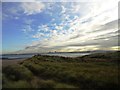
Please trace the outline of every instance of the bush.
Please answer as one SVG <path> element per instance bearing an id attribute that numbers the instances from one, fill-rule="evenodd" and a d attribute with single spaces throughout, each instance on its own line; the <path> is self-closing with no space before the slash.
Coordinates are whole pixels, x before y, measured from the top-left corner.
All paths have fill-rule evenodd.
<path id="1" fill-rule="evenodd" d="M 77 88 L 79 87 L 75 87 L 75 86 L 62 83 L 57 83 L 55 87 L 53 88 Z"/>
<path id="2" fill-rule="evenodd" d="M 18 65 L 19 66 L 16 65 L 14 66 L 8 66 L 4 68 L 3 69 L 3 73 L 5 73 L 5 76 L 10 79 L 15 80 L 24 80 L 22 79 L 27 80 L 28 80 L 32 79 L 32 75 L 33 76 L 31 72 L 32 71 L 30 71 L 26 68 L 24 66 Z"/>
<path id="3" fill-rule="evenodd" d="M 15 85 L 18 87 L 23 87 L 42 88 L 74 88 L 78 87 L 81 89 L 93 90 L 97 90 L 98 88 L 102 89 L 107 88 L 105 89 L 112 88 L 117 88 L 119 84 L 118 83 L 118 64 L 111 62 L 79 62 L 75 60 L 79 60 L 79 58 L 76 59 L 72 58 L 66 58 L 53 56 L 42 56 L 38 55 L 40 56 L 35 56 L 22 62 L 21 64 L 13 66 L 8 66 L 3 68 L 3 86 L 6 87 L 16 87 L 13 85 L 9 83 L 16 83 Z M 105 54 L 104 58 L 106 58 L 109 56 L 106 56 L 108 54 Z M 93 56 L 91 56 L 91 61 L 92 59 L 94 60 Z M 100 57 L 96 55 L 95 58 Z M 88 56 L 86 56 L 86 59 L 88 59 Z M 84 56 L 83 58 L 85 58 Z M 25 85 L 27 86 L 24 86 Z"/>
<path id="4" fill-rule="evenodd" d="M 15 82 L 11 81 L 10 81 L 6 83 L 3 85 L 3 89 L 6 88 L 31 88 L 31 84 L 30 86 L 29 82 L 20 80 L 18 81 L 13 81 Z"/>
<path id="5" fill-rule="evenodd" d="M 54 88 L 54 87 L 56 83 L 52 80 L 40 80 L 39 82 L 40 88 Z"/>

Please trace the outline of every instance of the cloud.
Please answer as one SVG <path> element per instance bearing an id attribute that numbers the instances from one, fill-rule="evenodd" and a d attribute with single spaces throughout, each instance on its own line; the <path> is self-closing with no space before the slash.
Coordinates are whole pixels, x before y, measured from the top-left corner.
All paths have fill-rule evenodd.
<path id="1" fill-rule="evenodd" d="M 45 9 L 45 5 L 41 2 L 23 2 L 25 3 L 21 3 L 21 7 L 26 15 L 31 15 L 36 14 L 41 12 Z"/>
<path id="2" fill-rule="evenodd" d="M 19 17 L 15 17 L 16 20 L 20 18 Z"/>
<path id="3" fill-rule="evenodd" d="M 117 16 L 117 4 L 119 3 L 115 2 L 116 3 L 112 2 L 115 0 L 110 0 L 109 2 L 89 3 L 69 3 L 69 8 L 65 3 L 62 7 L 61 14 L 62 12 L 61 16 L 58 16 L 58 13 L 56 14 L 54 11 L 53 15 L 56 15 L 54 18 L 55 21 L 47 24 L 45 25 L 40 25 L 37 27 L 37 31 L 35 35 L 34 34 L 34 38 L 38 38 L 41 39 L 41 40 L 33 42 L 29 47 L 29 48 L 24 49 L 28 52 L 31 52 L 32 50 L 36 50 L 36 52 L 40 52 L 57 51 L 76 51 L 95 50 L 108 50 L 113 48 L 111 47 L 116 47 L 118 44 L 118 28 L 117 21 L 118 23 Z M 60 18 L 60 22 L 59 20 Z"/>
<path id="4" fill-rule="evenodd" d="M 27 25 L 31 25 L 32 24 L 34 20 L 32 19 L 24 19 L 24 23 Z"/>
<path id="5" fill-rule="evenodd" d="M 41 25 L 37 27 L 36 32 L 33 36 L 32 34 L 32 37 L 38 39 L 45 37 L 43 38 L 46 39 L 44 38 L 49 36 L 49 31 L 50 33 L 49 29 L 50 30 L 48 26 L 46 25 Z"/>
<path id="6" fill-rule="evenodd" d="M 14 0 L 2 0 L 2 2 L 34 2 L 38 0 L 19 0 L 21 1 L 17 0 L 12 1 Z"/>
<path id="7" fill-rule="evenodd" d="M 61 6 L 62 9 L 61 14 L 64 14 L 66 12 L 66 8 L 63 6 Z"/>
<path id="8" fill-rule="evenodd" d="M 38 31 L 48 32 L 50 29 L 47 25 L 42 25 L 38 26 Z"/>
<path id="9" fill-rule="evenodd" d="M 22 30 L 24 33 L 28 34 L 30 32 L 34 31 L 30 25 L 26 25 Z"/>
<path id="10" fill-rule="evenodd" d="M 38 33 L 32 36 L 34 38 L 40 38 L 44 36 L 44 33 Z"/>

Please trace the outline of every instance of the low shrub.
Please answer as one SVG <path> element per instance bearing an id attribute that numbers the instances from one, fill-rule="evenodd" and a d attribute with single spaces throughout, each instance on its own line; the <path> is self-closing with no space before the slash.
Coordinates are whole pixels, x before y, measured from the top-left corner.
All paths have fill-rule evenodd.
<path id="1" fill-rule="evenodd" d="M 18 80 L 20 81 L 10 81 L 4 84 L 3 87 L 4 88 L 31 88 L 31 86 L 29 82 L 22 80 Z"/>
<path id="2" fill-rule="evenodd" d="M 33 79 L 32 78 L 33 74 L 32 74 L 30 70 L 29 70 L 23 66 L 19 65 L 18 66 L 16 65 L 14 66 L 8 66 L 4 68 L 3 67 L 3 72 L 7 78 L 14 80 L 17 80 L 15 81 L 20 80 L 24 80 L 22 79 L 27 80 Z"/>

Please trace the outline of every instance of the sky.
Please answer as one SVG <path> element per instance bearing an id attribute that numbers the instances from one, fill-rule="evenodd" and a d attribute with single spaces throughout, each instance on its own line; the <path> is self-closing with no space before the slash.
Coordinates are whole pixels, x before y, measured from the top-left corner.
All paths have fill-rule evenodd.
<path id="1" fill-rule="evenodd" d="M 57 2 L 53 1 L 49 2 L 42 2 L 38 0 L 31 0 L 31 2 L 7 2 L 7 0 L 4 0 L 4 2 L 2 2 L 2 14 L 2 53 L 33 53 L 54 52 L 54 51 L 61 52 L 74 52 L 78 51 L 99 50 L 117 50 L 118 48 L 118 0 L 108 0 L 104 1 L 100 0 L 101 1 L 95 2 L 91 0 L 85 0 L 85 2 L 69 2 L 66 0 L 66 2 Z"/>

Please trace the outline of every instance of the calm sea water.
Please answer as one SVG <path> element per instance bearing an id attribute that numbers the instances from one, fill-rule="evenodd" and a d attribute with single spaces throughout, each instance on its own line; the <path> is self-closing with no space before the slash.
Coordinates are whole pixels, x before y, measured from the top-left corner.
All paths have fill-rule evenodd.
<path id="1" fill-rule="evenodd" d="M 44 55 L 57 56 L 70 57 L 77 57 L 90 54 L 91 53 L 61 53 L 57 54 L 59 53 L 55 53 L 53 54 L 42 54 Z"/>
<path id="2" fill-rule="evenodd" d="M 24 59 L 29 58 L 33 56 L 35 55 L 18 55 L 20 54 L 16 55 L 10 55 L 12 54 L 8 55 L 9 54 L 5 55 L 0 55 L 0 58 L 11 59 Z"/>
<path id="3" fill-rule="evenodd" d="M 51 53 L 47 54 L 40 54 L 43 55 L 48 55 L 53 56 L 57 56 L 70 57 L 75 57 L 91 54 L 89 53 Z M 11 55 L 8 54 L 6 55 L 0 55 L 0 58 L 11 59 L 24 59 L 29 58 L 33 56 L 35 55 L 28 55 L 30 54 L 23 55 L 17 54 L 19 55 L 13 55 L 9 54 Z"/>

